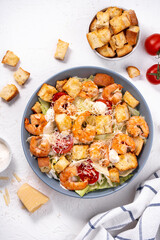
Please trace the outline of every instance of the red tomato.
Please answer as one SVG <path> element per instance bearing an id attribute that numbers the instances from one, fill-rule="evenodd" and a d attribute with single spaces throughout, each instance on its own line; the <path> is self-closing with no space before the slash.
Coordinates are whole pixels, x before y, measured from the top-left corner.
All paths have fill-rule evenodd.
<path id="1" fill-rule="evenodd" d="M 99 173 L 93 168 L 91 164 L 92 162 L 91 160 L 87 160 L 87 164 L 83 163 L 79 166 L 77 167 L 78 175 L 83 182 L 86 179 L 88 179 L 88 183 L 91 184 L 95 183 L 95 181 L 96 183 L 99 177 Z"/>
<path id="2" fill-rule="evenodd" d="M 106 104 L 109 111 L 113 110 L 112 109 L 112 102 L 108 100 L 100 99 L 95 100 L 98 101 L 102 102 Z"/>
<path id="3" fill-rule="evenodd" d="M 146 77 L 149 82 L 156 85 L 156 84 L 160 84 L 160 73 L 159 64 L 156 64 L 152 66 L 147 70 Z"/>
<path id="4" fill-rule="evenodd" d="M 61 97 L 61 96 L 66 95 L 68 94 L 64 92 L 59 92 L 55 94 L 52 99 L 52 103 L 55 104 L 53 103 Z"/>
<path id="5" fill-rule="evenodd" d="M 151 55 L 155 55 L 158 54 L 159 56 L 160 52 L 160 34 L 156 33 L 157 34 L 153 34 L 146 39 L 145 42 L 145 48 L 147 52 Z"/>
<path id="6" fill-rule="evenodd" d="M 68 152 L 72 149 L 73 145 L 73 139 L 72 135 L 70 135 L 64 136 L 57 132 L 56 135 L 56 144 L 54 145 L 52 145 L 52 149 L 57 153 L 60 154 L 64 154 Z"/>

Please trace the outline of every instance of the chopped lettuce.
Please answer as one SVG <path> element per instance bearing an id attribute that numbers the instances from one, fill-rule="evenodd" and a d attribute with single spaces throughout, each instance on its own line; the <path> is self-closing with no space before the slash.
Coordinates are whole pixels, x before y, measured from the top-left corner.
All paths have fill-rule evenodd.
<path id="1" fill-rule="evenodd" d="M 95 136 L 94 140 L 109 140 L 113 138 L 114 137 L 114 133 L 110 133 L 112 134 L 108 134 L 96 135 Z"/>
<path id="2" fill-rule="evenodd" d="M 77 191 L 74 191 L 82 197 L 86 194 L 92 191 L 98 190 L 101 189 L 105 189 L 119 186 L 120 185 L 127 181 L 127 180 L 133 176 L 133 174 L 129 174 L 129 175 L 124 177 L 120 177 L 120 183 L 113 183 L 113 187 L 112 185 L 111 187 L 107 181 L 107 179 L 104 179 L 104 182 L 101 184 L 100 185 L 97 181 L 94 185 L 88 185 L 85 189 L 81 190 L 75 190 Z"/>
<path id="3" fill-rule="evenodd" d="M 82 81 L 94 81 L 94 76 L 92 75 L 88 78 L 82 78 Z"/>
<path id="4" fill-rule="evenodd" d="M 139 116 L 140 114 L 140 113 L 137 109 L 131 108 L 133 107 L 128 106 L 129 111 L 132 116 Z"/>
<path id="5" fill-rule="evenodd" d="M 39 101 L 41 105 L 41 109 L 43 114 L 45 115 L 46 113 L 50 107 L 50 103 L 45 101 L 40 98 L 38 98 Z"/>

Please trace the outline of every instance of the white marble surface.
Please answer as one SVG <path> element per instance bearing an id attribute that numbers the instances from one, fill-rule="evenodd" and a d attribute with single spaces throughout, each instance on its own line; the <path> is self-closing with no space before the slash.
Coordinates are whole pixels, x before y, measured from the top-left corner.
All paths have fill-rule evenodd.
<path id="1" fill-rule="evenodd" d="M 135 186 L 142 180 L 146 178 L 155 170 L 160 167 L 159 155 L 160 147 L 159 132 L 160 134 L 160 123 L 159 125 L 160 113 L 159 107 L 160 99 L 160 85 L 156 86 L 149 84 L 145 78 L 146 69 L 157 62 L 155 58 L 148 55 L 145 51 L 143 46 L 145 37 L 153 33 L 159 31 L 159 25 L 160 19 L 159 10 L 160 4 L 159 0 L 144 0 L 146 1 L 134 0 L 109 1 L 101 0 L 26 0 L 0 0 L 0 60 L 8 49 L 13 51 L 21 58 L 20 66 L 31 73 L 31 77 L 24 87 L 17 86 L 13 78 L 13 73 L 16 69 L 0 64 L 0 89 L 8 83 L 15 83 L 21 93 L 17 98 L 10 103 L 6 103 L 0 99 L 0 136 L 6 139 L 9 143 L 11 147 L 13 155 L 12 162 L 9 168 L 1 175 L 10 176 L 10 181 L 0 181 L 0 188 L 3 192 L 7 186 L 11 197 L 11 204 L 6 208 L 2 194 L 0 192 L 0 240 L 19 240 L 23 239 L 32 240 L 40 240 L 44 239 L 51 240 L 73 240 L 76 235 L 90 218 L 98 213 L 129 202 L 133 199 Z M 21 144 L 20 131 L 22 115 L 26 105 L 32 94 L 35 89 L 51 76 L 62 70 L 75 66 L 81 65 L 91 65 L 104 67 L 115 71 L 123 75 L 139 89 L 145 98 L 150 108 L 153 117 L 154 125 L 154 138 L 152 150 L 146 165 L 139 176 L 125 188 L 118 192 L 109 196 L 94 200 L 85 200 L 71 198 L 54 191 L 42 182 L 39 179 L 30 168 L 25 158 Z M 135 9 L 141 24 L 141 29 L 142 35 L 140 44 L 136 51 L 127 59 L 115 62 L 104 61 L 93 53 L 89 47 L 85 36 L 89 22 L 97 11 L 111 5 L 116 5 L 128 8 Z M 22 209 L 21 204 L 16 194 L 17 190 L 23 182 L 27 182 L 39 189 L 50 197 L 50 201 L 33 214 L 29 214 L 26 210 Z M 70 43 L 70 47 L 64 62 L 57 61 L 53 57 L 55 50 L 58 37 Z M 125 69 L 129 65 L 134 65 L 141 69 L 141 76 L 136 79 L 130 80 Z M 12 172 L 16 172 L 22 179 L 21 183 L 12 182 L 13 177 Z"/>

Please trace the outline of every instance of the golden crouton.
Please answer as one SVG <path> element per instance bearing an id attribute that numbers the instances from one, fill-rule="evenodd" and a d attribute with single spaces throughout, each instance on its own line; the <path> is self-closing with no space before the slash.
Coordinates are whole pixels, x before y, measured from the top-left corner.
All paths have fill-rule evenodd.
<path id="1" fill-rule="evenodd" d="M 116 50 L 118 57 L 121 57 L 131 52 L 132 50 L 132 46 L 128 44 L 126 44 L 126 46 L 125 44 L 123 48 L 116 49 Z"/>
<path id="2" fill-rule="evenodd" d="M 97 73 L 95 76 L 94 81 L 94 83 L 98 86 L 102 87 L 107 86 L 114 83 L 114 81 L 113 77 L 110 76 L 106 74 L 101 73 Z"/>
<path id="3" fill-rule="evenodd" d="M 57 80 L 56 84 L 56 88 L 59 92 L 63 92 L 63 87 L 67 81 L 67 79 L 63 79 L 65 80 L 61 80 L 59 81 Z"/>
<path id="4" fill-rule="evenodd" d="M 72 125 L 71 123 L 71 119 L 68 115 L 64 114 L 56 114 L 55 116 L 55 120 L 57 127 L 60 132 L 70 130 Z"/>
<path id="5" fill-rule="evenodd" d="M 140 72 L 138 68 L 134 66 L 128 66 L 126 70 L 127 70 L 129 77 L 132 78 L 136 77 L 140 75 Z"/>
<path id="6" fill-rule="evenodd" d="M 126 91 L 123 97 L 123 99 L 127 104 L 133 108 L 135 108 L 139 103 L 139 101 L 134 98 L 128 91 Z"/>
<path id="7" fill-rule="evenodd" d="M 87 38 L 87 39 L 89 43 L 91 48 L 94 49 L 99 48 L 97 47 L 102 47 L 104 44 L 99 37 L 98 34 L 97 30 L 95 30 L 86 34 Z"/>
<path id="8" fill-rule="evenodd" d="M 101 134 L 112 133 L 112 117 L 110 115 L 106 115 L 104 116 L 96 116 L 96 131 L 99 136 Z"/>
<path id="9" fill-rule="evenodd" d="M 62 172 L 70 163 L 65 157 L 66 156 L 61 156 L 59 160 L 54 166 L 55 171 L 58 173 Z"/>
<path id="10" fill-rule="evenodd" d="M 14 77 L 17 82 L 19 85 L 23 85 L 28 79 L 30 77 L 30 73 L 24 70 L 20 67 L 14 74 Z"/>
<path id="11" fill-rule="evenodd" d="M 119 162 L 118 162 L 114 164 L 116 168 L 118 168 L 119 171 L 124 171 L 137 168 L 138 164 L 136 156 L 132 153 L 125 153 L 127 154 L 119 155 Z"/>
<path id="12" fill-rule="evenodd" d="M 123 122 L 129 120 L 130 116 L 128 108 L 126 103 L 122 103 L 124 104 L 118 104 L 115 109 L 115 116 L 116 120 L 118 123 Z"/>
<path id="13" fill-rule="evenodd" d="M 88 157 L 88 151 L 89 145 L 74 145 L 72 149 L 72 160 L 77 160 L 84 159 Z"/>
<path id="14" fill-rule="evenodd" d="M 100 39 L 104 44 L 108 43 L 111 37 L 111 34 L 109 29 L 107 28 L 109 27 L 104 27 L 102 28 L 97 30 L 98 34 L 98 36 Z"/>
<path id="15" fill-rule="evenodd" d="M 112 36 L 109 42 L 113 50 L 113 51 L 117 49 L 118 48 L 122 48 L 126 42 L 126 38 L 123 31 L 118 34 Z"/>
<path id="16" fill-rule="evenodd" d="M 97 19 L 95 18 L 90 25 L 89 30 L 91 32 L 96 30 L 97 28 Z"/>
<path id="17" fill-rule="evenodd" d="M 117 16 L 123 15 L 122 14 L 122 12 L 123 10 L 119 8 L 115 7 L 109 7 L 107 10 L 107 11 L 109 14 L 109 18 L 111 19 Z"/>
<path id="18" fill-rule="evenodd" d="M 135 143 L 135 149 L 134 153 L 138 156 L 140 153 L 142 149 L 144 142 L 144 140 L 140 137 L 139 136 L 134 138 L 133 139 Z"/>
<path id="19" fill-rule="evenodd" d="M 42 112 L 41 105 L 39 102 L 36 102 L 32 108 L 32 111 L 35 113 L 41 113 Z"/>
<path id="20" fill-rule="evenodd" d="M 38 165 L 42 173 L 43 172 L 47 173 L 51 170 L 51 166 L 49 157 L 45 157 L 41 158 L 37 158 L 38 162 Z"/>
<path id="21" fill-rule="evenodd" d="M 54 56 L 55 58 L 60 60 L 64 60 L 65 55 L 67 51 L 69 45 L 70 44 L 59 39 L 57 45 L 56 51 Z"/>
<path id="22" fill-rule="evenodd" d="M 82 84 L 79 80 L 78 78 L 74 77 L 70 78 L 69 79 L 63 87 L 63 91 L 64 89 L 70 96 L 74 98 L 77 97 L 81 89 L 82 85 Z"/>
<path id="23" fill-rule="evenodd" d="M 98 28 L 107 27 L 109 27 L 109 13 L 107 11 L 103 12 L 101 11 L 97 13 L 97 20 L 96 24 Z"/>
<path id="24" fill-rule="evenodd" d="M 8 50 L 2 60 L 2 63 L 5 64 L 15 67 L 18 63 L 19 61 L 19 57 L 15 55 L 12 51 Z"/>
<path id="25" fill-rule="evenodd" d="M 129 29 L 126 30 L 126 39 L 128 43 L 128 44 L 133 45 L 134 45 L 138 42 L 137 41 L 138 36 L 139 28 L 138 26 L 130 26 Z"/>
<path id="26" fill-rule="evenodd" d="M 37 94 L 42 100 L 49 102 L 51 102 L 54 94 L 57 93 L 57 89 L 56 91 L 55 87 L 52 86 L 45 83 L 46 84 L 43 84 L 41 88 Z"/>
<path id="27" fill-rule="evenodd" d="M 120 32 L 125 29 L 131 25 L 129 20 L 128 19 L 126 15 L 122 14 L 121 16 L 117 16 L 111 19 L 110 22 L 111 27 L 115 35 L 116 34 Z"/>
<path id="28" fill-rule="evenodd" d="M 119 170 L 116 168 L 112 168 L 110 169 L 109 170 L 109 177 L 111 181 L 111 182 L 115 182 L 119 183 L 120 181 L 119 174 Z"/>
<path id="29" fill-rule="evenodd" d="M 116 53 L 115 54 L 115 50 L 114 52 L 112 48 L 107 45 L 109 44 L 107 44 L 101 47 L 96 49 L 98 53 L 105 57 L 114 57 Z"/>
<path id="30" fill-rule="evenodd" d="M 138 22 L 136 14 L 134 10 L 126 10 L 128 11 L 124 11 L 123 15 L 127 15 L 126 16 L 130 22 L 132 26 L 138 25 Z"/>
<path id="31" fill-rule="evenodd" d="M 0 97 L 7 101 L 9 101 L 13 99 L 19 92 L 17 88 L 14 84 L 8 84 L 1 90 L 0 95 Z"/>

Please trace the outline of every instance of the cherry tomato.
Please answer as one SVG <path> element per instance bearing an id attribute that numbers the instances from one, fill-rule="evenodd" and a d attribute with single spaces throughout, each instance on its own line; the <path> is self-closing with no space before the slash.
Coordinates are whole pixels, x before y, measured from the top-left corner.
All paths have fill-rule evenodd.
<path id="1" fill-rule="evenodd" d="M 55 94 L 52 99 L 52 105 L 54 105 L 54 102 L 60 98 L 61 96 L 66 95 L 68 94 L 64 92 L 59 92 Z"/>
<path id="2" fill-rule="evenodd" d="M 78 175 L 83 182 L 84 180 L 88 179 L 88 183 L 91 184 L 95 183 L 95 181 L 96 183 L 99 177 L 99 173 L 93 168 L 91 164 L 92 162 L 91 160 L 87 160 L 87 163 L 83 163 L 79 166 L 77 167 Z"/>
<path id="3" fill-rule="evenodd" d="M 145 42 L 145 48 L 147 52 L 151 55 L 156 55 L 156 54 L 160 55 L 160 34 L 156 33 L 157 34 L 153 34 L 146 39 Z"/>
<path id="4" fill-rule="evenodd" d="M 95 100 L 101 102 L 105 103 L 110 113 L 112 110 L 112 102 L 108 100 L 100 99 Z"/>
<path id="5" fill-rule="evenodd" d="M 72 135 L 65 135 L 67 136 L 61 135 L 61 134 L 57 132 L 56 134 L 55 132 L 56 136 L 56 144 L 54 145 L 52 145 L 52 149 L 57 153 L 60 154 L 64 154 L 68 152 L 72 149 L 73 145 L 73 139 Z"/>
<path id="6" fill-rule="evenodd" d="M 147 70 L 146 77 L 149 82 L 156 85 L 156 84 L 160 84 L 160 73 L 159 64 L 156 64 L 152 66 Z"/>

